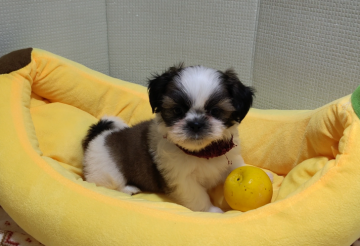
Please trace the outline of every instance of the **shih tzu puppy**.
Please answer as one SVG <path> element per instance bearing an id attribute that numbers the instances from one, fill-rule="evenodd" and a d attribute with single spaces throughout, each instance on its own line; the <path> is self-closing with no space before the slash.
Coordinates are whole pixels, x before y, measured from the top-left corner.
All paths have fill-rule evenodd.
<path id="1" fill-rule="evenodd" d="M 185 67 L 181 64 L 170 68 L 162 74 L 156 74 L 149 81 L 148 87 L 149 99 L 155 118 L 130 127 L 117 117 L 104 117 L 90 128 L 86 137 L 83 141 L 84 156 L 83 163 L 85 179 L 98 185 L 133 195 L 142 191 L 167 194 L 175 201 L 194 211 L 223 212 L 212 204 L 207 191 L 224 181 L 228 174 L 234 169 L 243 165 L 244 161 L 240 154 L 240 146 L 238 132 L 238 126 L 248 112 L 252 104 L 254 93 L 252 89 L 241 83 L 234 71 L 230 69 L 224 72 L 201 66 Z"/>

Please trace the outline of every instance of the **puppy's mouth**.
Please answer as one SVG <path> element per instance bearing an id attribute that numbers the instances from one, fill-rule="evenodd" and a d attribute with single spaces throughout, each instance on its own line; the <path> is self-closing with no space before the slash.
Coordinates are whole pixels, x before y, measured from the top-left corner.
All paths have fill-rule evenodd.
<path id="1" fill-rule="evenodd" d="M 175 134 L 178 132 L 168 132 L 167 137 L 168 139 L 177 145 L 183 147 L 181 148 L 187 149 L 191 151 L 198 151 L 213 143 L 214 142 L 220 141 L 224 139 L 224 135 L 219 133 L 215 134 L 213 133 L 215 132 L 208 130 L 210 131 L 198 133 L 193 133 L 184 131 L 180 131 L 180 134 Z M 230 137 L 229 135 L 228 138 Z"/>
<path id="2" fill-rule="evenodd" d="M 199 158 L 203 158 L 208 159 L 221 156 L 225 154 L 237 145 L 233 142 L 233 136 L 231 136 L 231 139 L 215 141 L 200 150 L 195 151 L 191 151 L 179 145 L 176 146 L 179 148 L 185 153 L 189 155 L 195 156 Z"/>
<path id="3" fill-rule="evenodd" d="M 189 119 L 176 122 L 173 126 L 166 128 L 166 136 L 171 142 L 191 151 L 197 151 L 202 149 L 209 145 L 215 141 L 219 141 L 223 139 L 230 139 L 231 136 L 224 132 L 225 128 L 222 123 L 218 122 L 213 122 L 207 118 L 198 116 L 190 120 Z"/>
<path id="4" fill-rule="evenodd" d="M 189 141 L 196 142 L 198 141 L 200 143 L 204 142 L 205 139 L 206 141 L 206 137 L 202 134 L 195 134 L 190 136 L 186 139 Z"/>
<path id="5" fill-rule="evenodd" d="M 193 151 L 197 151 L 202 149 L 209 145 L 213 142 L 215 142 L 219 140 L 215 140 L 213 137 L 206 134 L 196 134 L 192 135 L 186 135 L 186 137 L 181 139 L 180 138 L 174 139 L 171 140 L 177 145 L 182 147 L 183 148 L 188 149 Z"/>

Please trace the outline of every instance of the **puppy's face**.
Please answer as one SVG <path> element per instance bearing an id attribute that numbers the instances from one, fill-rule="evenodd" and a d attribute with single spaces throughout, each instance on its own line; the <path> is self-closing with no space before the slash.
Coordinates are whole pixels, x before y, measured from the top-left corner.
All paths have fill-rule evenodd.
<path id="1" fill-rule="evenodd" d="M 148 89 L 150 102 L 153 112 L 157 113 L 157 120 L 159 131 L 171 141 L 191 151 L 196 151 L 208 146 L 211 142 L 232 137 L 227 129 L 240 122 L 248 112 L 253 100 L 253 92 L 251 88 L 243 85 L 232 70 L 228 70 L 223 72 L 201 66 L 188 67 L 184 68 L 180 64 L 179 66 L 170 68 L 164 73 L 160 75 L 156 75 L 150 80 Z"/>

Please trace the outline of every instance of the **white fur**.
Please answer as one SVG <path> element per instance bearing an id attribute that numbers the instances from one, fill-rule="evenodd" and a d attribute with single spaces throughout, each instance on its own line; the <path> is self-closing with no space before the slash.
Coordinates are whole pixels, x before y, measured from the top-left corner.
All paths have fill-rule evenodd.
<path id="1" fill-rule="evenodd" d="M 223 156 L 207 159 L 199 158 L 186 154 L 173 143 L 159 134 L 157 125 L 155 123 L 150 130 L 151 148 L 155 161 L 158 165 L 158 168 L 164 170 L 166 174 L 165 178 L 170 182 L 170 186 L 177 187 L 170 196 L 181 204 L 195 211 L 219 212 L 219 208 L 213 206 L 207 193 L 207 190 L 212 188 L 224 181 L 230 172 L 236 168 L 245 164 L 240 154 L 240 148 L 238 136 L 237 124 L 227 129 L 227 134 L 233 135 L 236 146 Z"/>
<path id="2" fill-rule="evenodd" d="M 112 121 L 116 128 L 113 130 L 108 130 L 103 132 L 92 140 L 89 144 L 84 155 L 83 164 L 86 175 L 86 180 L 91 183 L 95 183 L 96 184 L 110 189 L 114 189 L 132 195 L 140 192 L 139 188 L 132 186 L 126 186 L 126 180 L 122 173 L 119 170 L 116 164 L 111 157 L 105 144 L 105 138 L 114 131 L 118 131 L 128 127 L 129 126 L 120 119 L 116 117 L 109 116 L 105 116 L 101 119 L 105 120 Z"/>
<path id="3" fill-rule="evenodd" d="M 208 195 L 207 190 L 223 182 L 230 172 L 236 168 L 245 164 L 240 154 L 240 147 L 238 135 L 237 122 L 230 129 L 224 126 L 222 121 L 207 115 L 204 108 L 206 101 L 216 92 L 220 89 L 219 71 L 199 66 L 185 68 L 175 80 L 175 81 L 188 95 L 192 103 L 191 109 L 187 112 L 185 118 L 176 122 L 172 127 L 167 127 L 161 119 L 161 113 L 156 114 L 155 123 L 150 128 L 151 152 L 160 170 L 164 170 L 165 178 L 169 183 L 170 187 L 175 187 L 175 190 L 169 195 L 175 200 L 189 208 L 195 211 L 222 212 L 220 208 L 213 206 Z M 232 138 L 236 146 L 224 155 L 217 157 L 208 159 L 200 158 L 186 154 L 175 145 L 177 144 L 189 150 L 194 151 L 202 149 L 214 141 Z M 186 123 L 198 117 L 206 116 L 210 130 L 198 140 L 191 140 L 184 131 Z M 227 100 L 223 104 L 230 104 Z"/>
<path id="4" fill-rule="evenodd" d="M 159 124 L 159 132 L 167 136 L 169 140 L 191 151 L 195 151 L 200 150 L 210 144 L 211 142 L 225 138 L 229 139 L 232 135 L 225 132 L 226 128 L 223 124 L 223 122 L 215 118 L 207 116 L 205 113 L 204 105 L 212 95 L 220 89 L 219 78 L 220 75 L 218 71 L 213 69 L 200 66 L 196 66 L 194 67 L 186 67 L 175 79 L 175 83 L 187 93 L 192 103 L 192 107 L 187 113 L 184 119 L 178 121 L 175 125 L 170 128 L 166 128 L 165 125 Z M 203 117 L 203 116 L 207 117 L 210 128 L 207 133 L 207 136 L 203 136 L 198 141 L 190 140 L 186 133 L 183 130 L 188 121 L 190 121 L 198 117 Z M 225 100 L 221 103 L 225 105 L 230 105 L 230 101 Z M 194 138 L 197 138 L 196 134 Z"/>
<path id="5" fill-rule="evenodd" d="M 184 69 L 176 79 L 175 78 L 176 83 L 181 84 L 184 90 L 190 98 L 194 104 L 192 108 L 202 108 L 207 100 L 208 100 L 212 93 L 216 92 L 219 86 L 219 72 L 213 69 L 200 66 L 196 66 L 194 67 L 188 67 Z"/>
<path id="6" fill-rule="evenodd" d="M 231 171 L 243 165 L 244 161 L 240 154 L 240 146 L 238 134 L 238 122 L 228 128 L 219 120 L 206 114 L 204 107 L 206 102 L 212 94 L 220 89 L 220 73 L 215 70 L 200 66 L 184 68 L 174 80 L 190 97 L 192 107 L 187 113 L 184 119 L 180 120 L 170 127 L 166 126 L 158 112 L 151 124 L 149 131 L 149 152 L 157 165 L 158 170 L 161 170 L 169 187 L 174 189 L 169 195 L 177 202 L 195 211 L 222 212 L 222 210 L 211 203 L 207 190 L 223 182 Z M 87 173 L 92 173 L 89 180 L 104 186 L 132 194 L 140 191 L 137 187 L 125 186 L 126 180 L 109 155 L 104 142 L 105 137 L 113 131 L 106 131 L 90 142 L 89 146 L 85 154 L 84 165 Z M 236 146 L 225 154 L 218 157 L 207 159 L 185 154 L 177 145 L 192 151 L 202 149 L 215 140 L 229 140 L 232 136 Z M 190 139 L 184 129 L 186 122 L 197 117 L 205 117 L 209 126 L 209 131 L 198 139 Z M 228 108 L 233 107 L 228 99 L 221 102 Z M 124 127 L 124 123 L 117 122 L 119 127 Z M 110 120 L 119 120 L 111 118 L 106 118 Z"/>

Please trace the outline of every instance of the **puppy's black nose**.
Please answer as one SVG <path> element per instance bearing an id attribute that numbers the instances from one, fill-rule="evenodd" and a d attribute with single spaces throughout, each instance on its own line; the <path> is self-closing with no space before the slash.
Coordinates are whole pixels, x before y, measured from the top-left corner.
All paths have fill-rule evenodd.
<path id="1" fill-rule="evenodd" d="M 195 121 L 191 121 L 187 123 L 189 124 L 187 124 L 190 129 L 194 132 L 198 132 L 205 126 L 205 122 L 201 121 L 202 120 L 199 120 Z"/>

